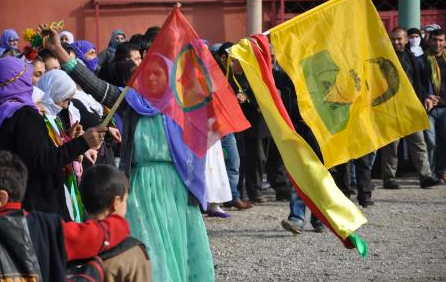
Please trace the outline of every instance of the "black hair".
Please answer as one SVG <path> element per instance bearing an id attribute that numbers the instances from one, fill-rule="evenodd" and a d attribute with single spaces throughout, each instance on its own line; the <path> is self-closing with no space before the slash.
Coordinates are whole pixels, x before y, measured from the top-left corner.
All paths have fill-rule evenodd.
<path id="1" fill-rule="evenodd" d="M 228 42 L 223 43 L 219 48 L 217 52 L 218 56 L 221 56 L 225 54 L 228 54 L 226 50 L 226 49 L 230 48 L 234 45 L 233 43 L 228 41 Z"/>
<path id="2" fill-rule="evenodd" d="M 138 46 L 141 57 L 142 59 L 146 50 L 147 51 L 151 44 L 151 42 L 146 37 L 141 34 L 135 34 L 130 38 L 129 43 L 133 44 L 136 46 Z"/>
<path id="3" fill-rule="evenodd" d="M 160 27 L 158 26 L 150 26 L 146 31 L 144 35 L 150 43 L 152 43 L 159 32 L 160 31 Z"/>
<path id="4" fill-rule="evenodd" d="M 109 64 L 102 67 L 99 72 L 98 77 L 103 80 L 111 84 L 115 85 L 119 87 L 125 87 L 127 83 L 130 79 L 132 74 L 136 67 L 136 64 L 131 60 L 124 60 L 126 61 L 113 62 Z"/>
<path id="5" fill-rule="evenodd" d="M 63 48 L 68 54 L 73 53 L 77 56 L 75 49 L 68 43 L 67 42 L 63 42 L 62 44 L 61 42 L 61 45 Z"/>
<path id="6" fill-rule="evenodd" d="M 393 33 L 400 31 L 403 31 L 407 36 L 407 30 L 403 27 L 398 26 L 394 28 L 390 31 Z"/>
<path id="7" fill-rule="evenodd" d="M 52 52 L 47 49 L 45 49 L 41 50 L 38 54 L 38 56 L 42 58 L 43 62 L 44 61 L 49 58 L 53 58 L 57 59 L 56 58 L 52 53 Z"/>
<path id="8" fill-rule="evenodd" d="M 116 196 L 123 198 L 128 191 L 129 184 L 127 178 L 124 173 L 120 171 L 116 168 L 110 165 L 100 164 L 88 168 L 84 173 L 79 188 L 81 195 L 82 201 L 86 210 L 90 214 L 96 214 L 104 211 L 109 208 Z"/>
<path id="9" fill-rule="evenodd" d="M 409 28 L 407 31 L 407 35 L 409 36 L 413 34 L 418 34 L 421 38 L 421 33 L 419 29 L 417 28 Z"/>
<path id="10" fill-rule="evenodd" d="M 0 190 L 5 190 L 9 195 L 10 202 L 22 202 L 26 189 L 28 177 L 28 172 L 26 167 L 19 157 L 11 152 L 5 151 L 0 151 Z"/>
<path id="11" fill-rule="evenodd" d="M 430 38 L 432 38 L 434 36 L 439 36 L 446 35 L 445 30 L 441 29 L 436 29 L 430 32 Z"/>
<path id="12" fill-rule="evenodd" d="M 119 44 L 118 44 L 116 49 L 115 56 L 113 61 L 115 62 L 129 60 L 130 56 L 130 51 L 138 51 L 139 53 L 139 47 L 129 42 L 123 42 Z"/>

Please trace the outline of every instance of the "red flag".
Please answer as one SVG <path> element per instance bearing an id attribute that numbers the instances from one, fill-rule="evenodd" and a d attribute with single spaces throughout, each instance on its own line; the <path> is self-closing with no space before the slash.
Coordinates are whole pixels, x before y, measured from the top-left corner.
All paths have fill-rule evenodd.
<path id="1" fill-rule="evenodd" d="M 183 138 L 188 147 L 200 157 L 218 140 L 225 135 L 247 129 L 250 125 L 243 114 L 233 91 L 205 43 L 200 38 L 177 7 L 175 7 L 166 20 L 142 63 L 133 76 L 129 84 L 143 96 L 155 107 L 164 114 L 172 118 L 183 129 Z"/>

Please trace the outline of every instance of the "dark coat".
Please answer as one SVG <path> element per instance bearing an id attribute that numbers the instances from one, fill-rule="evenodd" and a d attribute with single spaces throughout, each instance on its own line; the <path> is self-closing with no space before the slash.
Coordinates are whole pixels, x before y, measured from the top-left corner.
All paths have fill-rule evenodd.
<path id="1" fill-rule="evenodd" d="M 250 123 L 251 127 L 244 131 L 245 138 L 263 138 L 270 137 L 271 135 L 259 107 L 251 87 L 245 75 L 243 74 L 236 75 L 234 77 L 242 88 L 243 93 L 246 95 L 247 99 L 241 106 L 243 112 L 246 118 Z M 235 93 L 238 93 L 239 91 L 238 87 L 233 78 L 231 73 L 229 77 L 229 81 Z"/>
<path id="2" fill-rule="evenodd" d="M 16 154 L 21 158 L 28 168 L 29 177 L 25 197 L 23 201 L 23 205 L 24 209 L 31 211 L 35 210 L 50 213 L 56 213 L 62 216 L 64 220 L 69 220 L 69 214 L 66 205 L 63 181 L 63 167 L 88 150 L 88 145 L 83 137 L 76 138 L 66 143 L 60 147 L 56 147 L 50 138 L 44 121 L 37 111 L 29 107 L 23 107 L 15 112 L 11 118 L 6 119 L 0 128 L 0 150 L 6 150 Z"/>

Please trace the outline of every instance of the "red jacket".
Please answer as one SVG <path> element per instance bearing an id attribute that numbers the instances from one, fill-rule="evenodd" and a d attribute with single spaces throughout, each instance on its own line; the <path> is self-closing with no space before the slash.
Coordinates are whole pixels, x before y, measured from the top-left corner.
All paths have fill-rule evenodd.
<path id="1" fill-rule="evenodd" d="M 102 221 L 89 220 L 84 223 L 70 222 L 65 222 L 61 219 L 64 236 L 64 241 L 67 257 L 67 261 L 90 258 L 96 256 L 101 252 L 112 248 L 117 245 L 129 235 L 129 225 L 126 219 L 116 214 L 112 214 Z M 9 203 L 0 209 L 0 216 L 4 215 L 17 210 L 21 210 L 21 203 Z"/>

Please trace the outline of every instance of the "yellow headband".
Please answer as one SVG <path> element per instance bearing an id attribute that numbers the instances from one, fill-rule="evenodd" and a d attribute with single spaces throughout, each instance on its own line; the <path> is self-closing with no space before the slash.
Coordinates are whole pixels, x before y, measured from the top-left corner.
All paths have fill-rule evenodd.
<path id="1" fill-rule="evenodd" d="M 3 83 L 0 84 L 0 87 L 3 87 L 8 85 L 12 83 L 21 77 L 26 71 L 27 67 L 27 63 L 25 63 L 24 68 L 24 69 L 15 76 L 7 81 Z"/>

